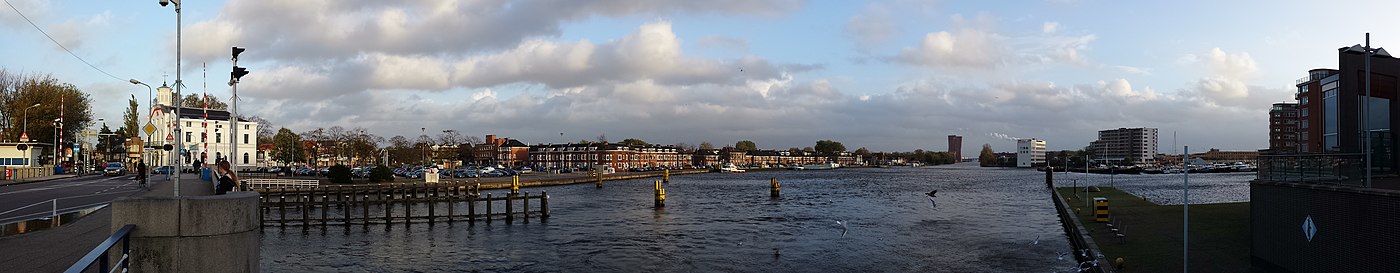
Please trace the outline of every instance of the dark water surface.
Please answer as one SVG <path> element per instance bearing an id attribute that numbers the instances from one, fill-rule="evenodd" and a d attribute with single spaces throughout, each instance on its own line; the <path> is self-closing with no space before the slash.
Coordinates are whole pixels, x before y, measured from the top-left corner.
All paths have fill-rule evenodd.
<path id="1" fill-rule="evenodd" d="M 950 166 L 816 171 L 790 171 L 674 176 L 667 186 L 667 208 L 653 210 L 653 180 L 609 181 L 602 190 L 588 184 L 541 188 L 549 193 L 552 217 L 543 223 L 533 218 L 529 224 L 478 223 L 472 227 L 465 222 L 364 227 L 265 228 L 262 246 L 262 270 L 272 272 L 328 272 L 485 271 L 644 272 L 1049 272 L 1066 270 L 1074 265 L 1070 258 L 1059 260 L 1056 253 L 1070 250 L 1043 181 L 1045 174 L 1025 169 L 980 168 L 967 163 Z M 768 178 L 777 177 L 782 184 L 782 199 L 769 199 Z M 938 206 L 933 206 L 923 193 L 939 189 Z M 849 233 L 843 238 L 837 220 L 849 221 Z M 525 189 L 536 194 L 540 188 Z"/>

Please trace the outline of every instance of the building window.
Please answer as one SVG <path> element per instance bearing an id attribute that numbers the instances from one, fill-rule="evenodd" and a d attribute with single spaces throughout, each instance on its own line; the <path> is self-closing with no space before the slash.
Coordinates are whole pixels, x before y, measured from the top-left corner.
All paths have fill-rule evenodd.
<path id="1" fill-rule="evenodd" d="M 245 128 L 243 129 L 249 129 L 249 125 L 245 124 Z"/>
<path id="2" fill-rule="evenodd" d="M 216 133 L 216 143 L 221 143 L 221 133 Z"/>
<path id="3" fill-rule="evenodd" d="M 248 134 L 243 134 L 243 144 L 249 144 L 248 138 L 249 138 Z"/>
<path id="4" fill-rule="evenodd" d="M 185 138 L 185 142 L 192 142 L 192 132 L 186 132 Z"/>
<path id="5" fill-rule="evenodd" d="M 242 164 L 249 164 L 249 155 L 248 153 L 244 153 L 243 156 L 243 160 Z"/>

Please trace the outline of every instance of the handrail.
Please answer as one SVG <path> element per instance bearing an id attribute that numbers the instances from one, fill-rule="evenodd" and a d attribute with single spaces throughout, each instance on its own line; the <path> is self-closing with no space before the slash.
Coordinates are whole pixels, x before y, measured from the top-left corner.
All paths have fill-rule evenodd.
<path id="1" fill-rule="evenodd" d="M 119 267 L 122 272 L 129 272 L 130 250 L 130 232 L 137 227 L 133 224 L 127 224 L 122 227 L 78 261 L 64 271 L 67 273 L 78 273 L 83 272 L 90 267 L 95 261 L 105 272 L 115 272 Z M 116 244 L 119 239 L 122 243 L 122 254 L 117 267 L 109 267 L 108 251 Z"/>

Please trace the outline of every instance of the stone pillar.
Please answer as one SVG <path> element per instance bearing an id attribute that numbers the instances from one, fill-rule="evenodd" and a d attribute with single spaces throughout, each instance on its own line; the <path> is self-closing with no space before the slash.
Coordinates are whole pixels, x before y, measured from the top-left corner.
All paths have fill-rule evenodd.
<path id="1" fill-rule="evenodd" d="M 112 226 L 114 230 L 126 224 L 135 224 L 136 228 L 131 232 L 132 272 L 259 272 L 260 237 L 258 217 L 258 193 L 248 191 L 239 191 L 224 195 L 196 196 L 126 197 L 112 202 Z"/>

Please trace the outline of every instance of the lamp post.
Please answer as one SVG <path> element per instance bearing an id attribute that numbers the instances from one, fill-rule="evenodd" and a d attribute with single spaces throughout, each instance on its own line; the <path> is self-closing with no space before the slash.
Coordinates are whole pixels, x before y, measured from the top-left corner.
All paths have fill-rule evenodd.
<path id="1" fill-rule="evenodd" d="M 135 79 L 130 79 L 129 82 L 133 84 L 142 85 L 143 85 L 148 88 L 148 109 L 147 114 L 149 114 L 152 109 L 152 94 L 153 90 L 151 86 Z"/>
<path id="2" fill-rule="evenodd" d="M 31 108 L 32 108 L 40 106 L 42 105 L 38 103 L 35 104 L 30 106 L 24 109 L 24 118 L 22 126 L 22 133 L 26 133 L 27 135 L 27 111 Z"/>
<path id="3" fill-rule="evenodd" d="M 175 12 L 177 16 L 177 23 L 176 56 L 177 76 L 174 100 L 175 127 L 172 129 L 178 136 L 180 132 L 180 118 L 179 113 L 181 102 L 182 88 L 183 84 L 181 78 L 181 27 L 181 7 L 180 0 L 160 0 L 159 3 L 163 7 L 173 3 Z M 180 196 L 180 180 L 181 172 L 175 172 L 174 177 L 174 196 Z M 177 155 L 171 158 L 171 165 L 177 168 L 182 165 Z M 182 147 L 182 138 L 176 138 L 176 142 L 175 147 Z"/>

